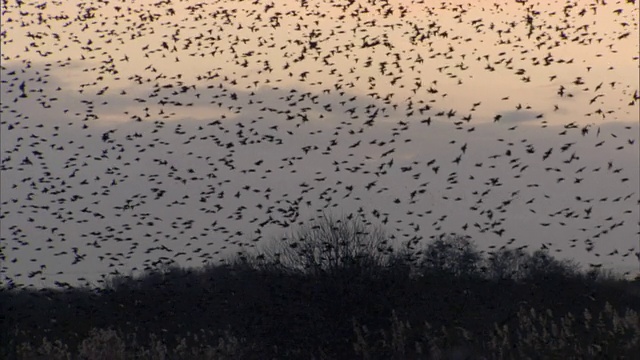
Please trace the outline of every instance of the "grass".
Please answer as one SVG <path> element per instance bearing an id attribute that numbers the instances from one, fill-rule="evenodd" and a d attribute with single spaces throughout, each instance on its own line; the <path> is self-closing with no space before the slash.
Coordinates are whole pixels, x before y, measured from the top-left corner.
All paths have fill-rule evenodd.
<path id="1" fill-rule="evenodd" d="M 533 308 L 522 308 L 518 311 L 516 320 L 512 326 L 495 323 L 485 328 L 479 336 L 461 327 L 451 326 L 432 327 L 429 323 L 413 324 L 407 320 L 400 320 L 394 311 L 388 328 L 373 332 L 365 325 L 353 321 L 353 335 L 350 341 L 357 359 L 369 360 L 378 359 L 537 359 L 541 358 L 558 359 L 631 359 L 640 352 L 640 318 L 637 312 L 630 309 L 620 314 L 608 302 L 600 312 L 593 314 L 587 310 L 580 314 L 567 313 L 557 318 L 550 309 L 538 311 Z M 177 359 L 211 360 L 256 358 L 257 354 L 252 350 L 258 348 L 249 340 L 238 335 L 227 333 L 215 342 L 201 341 L 212 337 L 205 331 L 176 339 L 177 346 L 169 347 L 156 334 L 150 333 L 147 347 L 139 344 L 134 335 L 127 335 L 112 329 L 93 328 L 75 349 L 57 340 L 52 342 L 45 337 L 29 342 L 22 342 L 17 347 L 17 359 L 30 359 L 73 360 L 77 359 L 108 360 L 146 359 L 153 360 Z M 303 354 L 282 350 L 276 352 L 283 358 L 306 358 Z M 320 346 L 312 357 L 318 359 L 329 358 Z"/>

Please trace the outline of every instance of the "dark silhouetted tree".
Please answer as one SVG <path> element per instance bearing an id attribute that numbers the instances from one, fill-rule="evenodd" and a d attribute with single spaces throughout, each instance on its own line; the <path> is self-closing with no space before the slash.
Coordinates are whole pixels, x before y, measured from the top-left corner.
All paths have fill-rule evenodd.
<path id="1" fill-rule="evenodd" d="M 368 226 L 359 216 L 344 216 L 340 218 L 325 214 L 319 218 L 293 232 L 285 238 L 277 240 L 264 249 L 262 254 L 266 263 L 275 262 L 285 269 L 296 270 L 311 274 L 331 273 L 340 272 L 348 269 L 362 271 L 378 269 L 386 265 L 389 255 L 393 250 L 383 229 L 378 226 Z"/>
<path id="2" fill-rule="evenodd" d="M 530 257 L 530 255 L 520 248 L 513 249 L 507 248 L 502 248 L 497 251 L 491 252 L 485 262 L 486 274 L 488 278 L 496 280 L 510 279 L 513 280 L 521 280 L 527 276 L 526 267 Z"/>
<path id="3" fill-rule="evenodd" d="M 543 278 L 554 277 L 569 278 L 578 273 L 579 267 L 575 262 L 567 259 L 563 260 L 558 260 L 549 254 L 548 250 L 537 250 L 528 257 L 523 270 L 528 278 Z"/>
<path id="4" fill-rule="evenodd" d="M 443 273 L 456 276 L 470 276 L 479 274 L 482 257 L 475 245 L 469 236 L 462 236 L 454 234 L 441 235 L 439 238 L 427 244 L 423 251 L 423 255 L 420 263 L 423 269 L 429 272 Z"/>

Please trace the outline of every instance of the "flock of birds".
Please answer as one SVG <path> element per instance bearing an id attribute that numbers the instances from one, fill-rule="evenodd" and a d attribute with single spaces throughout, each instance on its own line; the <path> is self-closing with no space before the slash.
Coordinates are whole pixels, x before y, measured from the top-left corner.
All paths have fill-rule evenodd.
<path id="1" fill-rule="evenodd" d="M 197 265 L 216 261 L 312 223 L 314 217 L 329 213 L 356 215 L 389 231 L 390 244 L 418 248 L 423 241 L 449 233 L 469 235 L 489 252 L 507 246 L 555 251 L 589 259 L 592 267 L 621 262 L 632 265 L 639 250 L 638 79 L 627 71 L 638 71 L 638 9 L 635 0 L 551 3 L 523 1 L 495 3 L 368 1 L 177 1 L 138 2 L 116 1 L 27 3 L 20 0 L 2 4 L 1 215 L 2 281 L 6 283 L 68 286 L 72 281 L 101 282 L 105 276 L 152 268 L 166 264 Z"/>

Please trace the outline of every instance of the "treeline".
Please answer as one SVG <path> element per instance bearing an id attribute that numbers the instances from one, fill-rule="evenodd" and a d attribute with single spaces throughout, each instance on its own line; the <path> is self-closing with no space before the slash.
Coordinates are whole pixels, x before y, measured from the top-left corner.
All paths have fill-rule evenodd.
<path id="1" fill-rule="evenodd" d="M 502 248 L 490 253 L 479 252 L 469 237 L 445 235 L 420 247 L 410 242 L 401 248 L 393 248 L 384 232 L 352 218 L 335 219 L 326 217 L 255 253 L 244 253 L 220 265 L 212 265 L 199 269 L 168 267 L 137 277 L 112 277 L 105 288 L 39 289 L 3 289 L 0 293 L 1 315 L 1 358 L 25 358 L 43 353 L 50 358 L 82 358 L 97 343 L 111 336 L 102 346 L 110 352 L 121 345 L 122 357 L 111 354 L 105 358 L 150 358 L 149 348 L 173 358 L 313 359 L 366 358 L 442 358 L 457 351 L 489 358 L 537 357 L 624 358 L 640 352 L 640 284 L 617 278 L 595 269 L 582 270 L 573 262 L 555 259 L 546 251 L 527 252 L 524 248 Z"/>

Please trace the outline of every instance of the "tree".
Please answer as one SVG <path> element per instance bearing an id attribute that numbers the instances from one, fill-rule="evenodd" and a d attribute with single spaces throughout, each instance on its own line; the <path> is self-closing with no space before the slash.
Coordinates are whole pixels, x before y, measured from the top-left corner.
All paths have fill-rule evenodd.
<path id="1" fill-rule="evenodd" d="M 574 261 L 568 260 L 558 260 L 549 254 L 548 250 L 538 250 L 529 256 L 524 266 L 527 278 L 540 278 L 559 277 L 568 278 L 578 273 L 579 267 Z"/>
<path id="2" fill-rule="evenodd" d="M 507 248 L 502 248 L 497 251 L 492 252 L 486 261 L 486 270 L 487 276 L 491 279 L 499 280 L 503 279 L 522 280 L 527 274 L 526 267 L 530 257 L 530 255 L 520 248 L 513 249 Z"/>
<path id="3" fill-rule="evenodd" d="M 296 270 L 314 274 L 323 273 L 332 273 L 349 269 L 361 271 L 371 270 L 384 266 L 393 250 L 382 228 L 368 225 L 358 216 L 344 216 L 340 218 L 336 218 L 331 215 L 323 214 L 319 219 L 315 220 L 293 232 L 283 239 L 279 240 L 263 250 L 264 264 L 276 263 L 282 268 L 289 270 Z"/>
<path id="4" fill-rule="evenodd" d="M 425 270 L 429 271 L 442 272 L 456 276 L 465 276 L 477 274 L 482 256 L 477 250 L 475 245 L 470 237 L 453 234 L 448 234 L 441 236 L 432 242 L 428 243 L 423 251 L 423 255 L 420 263 Z"/>

